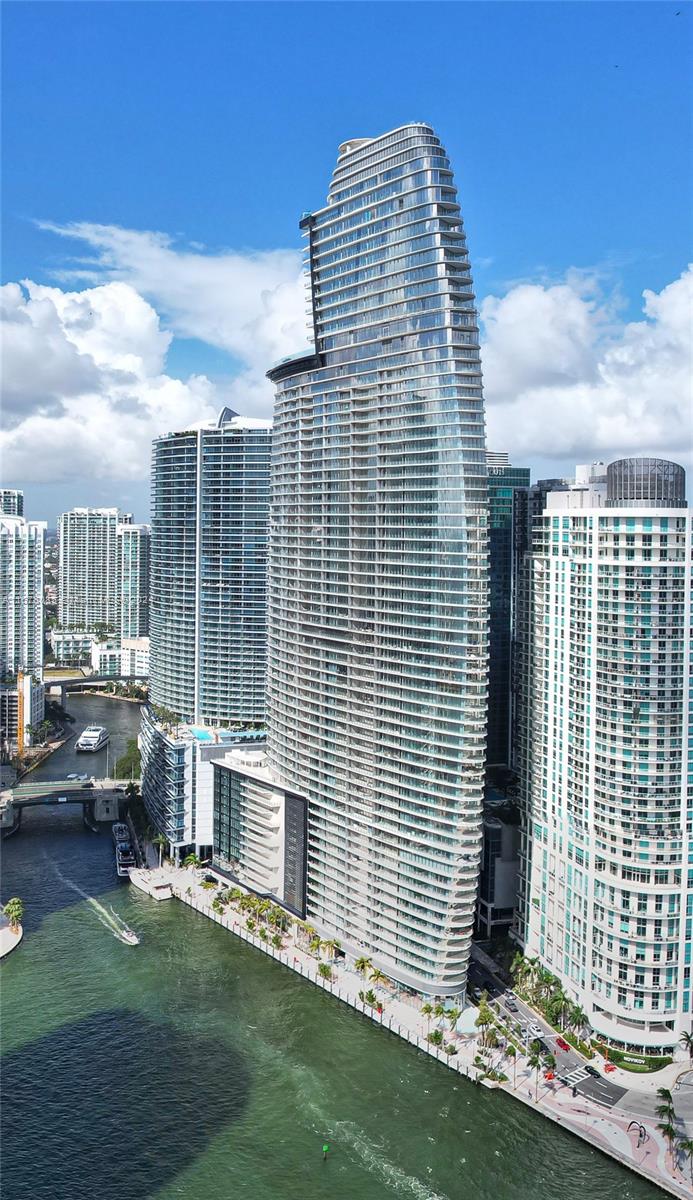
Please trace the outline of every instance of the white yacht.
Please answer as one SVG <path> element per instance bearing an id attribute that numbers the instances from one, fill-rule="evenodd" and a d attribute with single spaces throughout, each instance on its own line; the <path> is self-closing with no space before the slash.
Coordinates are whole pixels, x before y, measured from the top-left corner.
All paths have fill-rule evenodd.
<path id="1" fill-rule="evenodd" d="M 94 752 L 101 750 L 105 746 L 109 739 L 109 735 L 108 730 L 104 727 L 95 725 L 86 727 L 75 744 L 75 751 Z"/>

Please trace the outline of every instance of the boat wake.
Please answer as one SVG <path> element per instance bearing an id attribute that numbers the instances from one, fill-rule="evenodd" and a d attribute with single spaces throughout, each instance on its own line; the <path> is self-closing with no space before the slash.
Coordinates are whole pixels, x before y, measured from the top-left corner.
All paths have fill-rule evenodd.
<path id="1" fill-rule="evenodd" d="M 125 944 L 134 945 L 139 943 L 139 938 L 127 925 L 125 921 L 111 908 L 110 911 L 96 899 L 83 890 L 78 884 L 64 875 L 56 864 L 49 859 L 48 855 L 44 854 L 45 859 L 50 862 L 55 873 L 66 886 L 86 900 L 89 905 L 95 913 L 100 922 L 112 935 Z"/>

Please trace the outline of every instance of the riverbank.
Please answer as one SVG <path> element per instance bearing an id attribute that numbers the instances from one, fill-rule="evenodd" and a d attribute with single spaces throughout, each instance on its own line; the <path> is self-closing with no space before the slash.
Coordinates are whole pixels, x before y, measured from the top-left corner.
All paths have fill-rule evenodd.
<path id="1" fill-rule="evenodd" d="M 41 748 L 39 752 L 36 756 L 22 771 L 17 773 L 17 782 L 44 764 L 54 753 L 62 748 L 75 738 L 76 734 L 72 732 L 67 735 Z"/>
<path id="2" fill-rule="evenodd" d="M 376 1004 L 372 1005 L 359 997 L 367 986 L 363 977 L 343 963 L 329 962 L 331 979 L 320 975 L 321 961 L 294 940 L 289 947 L 275 947 L 244 926 L 243 917 L 235 911 L 219 913 L 212 908 L 210 892 L 203 888 L 190 870 L 169 865 L 164 868 L 176 898 L 338 1000 L 472 1082 L 501 1091 L 544 1116 L 661 1189 L 683 1200 L 690 1200 L 693 1192 L 682 1171 L 672 1160 L 665 1140 L 654 1120 L 615 1107 L 609 1110 L 581 1095 L 574 1097 L 571 1089 L 555 1081 L 538 1080 L 524 1055 L 517 1055 L 512 1081 L 498 1082 L 484 1079 L 477 1063 L 480 1047 L 476 1033 L 459 1033 L 445 1028 L 445 1018 L 433 1019 L 433 1028 L 444 1032 L 444 1042 L 453 1047 L 453 1053 L 429 1041 L 432 1019 L 421 1013 L 417 998 L 394 996 L 389 988 L 375 984 Z M 499 1074 L 511 1068 L 499 1050 L 490 1067 Z M 460 1024 L 473 1031 L 477 1010 L 468 1007 Z"/>
<path id="3" fill-rule="evenodd" d="M 141 706 L 147 703 L 146 698 L 136 697 L 131 697 L 119 695 L 105 691 L 94 689 L 80 689 L 79 694 L 82 696 L 94 696 L 103 699 L 113 700 L 125 702 Z"/>

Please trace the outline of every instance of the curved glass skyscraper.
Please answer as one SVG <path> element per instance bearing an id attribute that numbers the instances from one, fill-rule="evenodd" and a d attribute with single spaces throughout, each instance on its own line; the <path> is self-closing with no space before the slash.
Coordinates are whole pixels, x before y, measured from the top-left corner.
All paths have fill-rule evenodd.
<path id="1" fill-rule="evenodd" d="M 340 938 L 347 953 L 367 954 L 389 976 L 426 993 L 457 994 L 465 987 L 480 851 L 487 680 L 487 518 L 484 425 L 477 318 L 464 230 L 449 160 L 431 127 L 412 123 L 378 138 L 349 141 L 341 145 L 326 207 L 303 217 L 316 352 L 280 363 L 270 374 L 276 385 L 268 599 L 268 765 L 273 777 L 308 799 L 307 915 L 318 928 Z"/>

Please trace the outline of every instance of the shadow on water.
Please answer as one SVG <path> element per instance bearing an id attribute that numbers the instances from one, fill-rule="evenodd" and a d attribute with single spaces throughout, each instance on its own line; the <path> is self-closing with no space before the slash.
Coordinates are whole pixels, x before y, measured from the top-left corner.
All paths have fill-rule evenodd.
<path id="1" fill-rule="evenodd" d="M 66 1026 L 3 1057 L 3 1196 L 8 1200 L 140 1200 L 160 1190 L 199 1156 L 213 1137 L 240 1119 L 249 1101 L 250 1077 L 240 1054 L 222 1043 L 157 1023 L 136 1012 L 121 1009 L 101 1012 Z M 46 1071 L 46 1064 L 60 1063 L 59 1070 Z"/>

